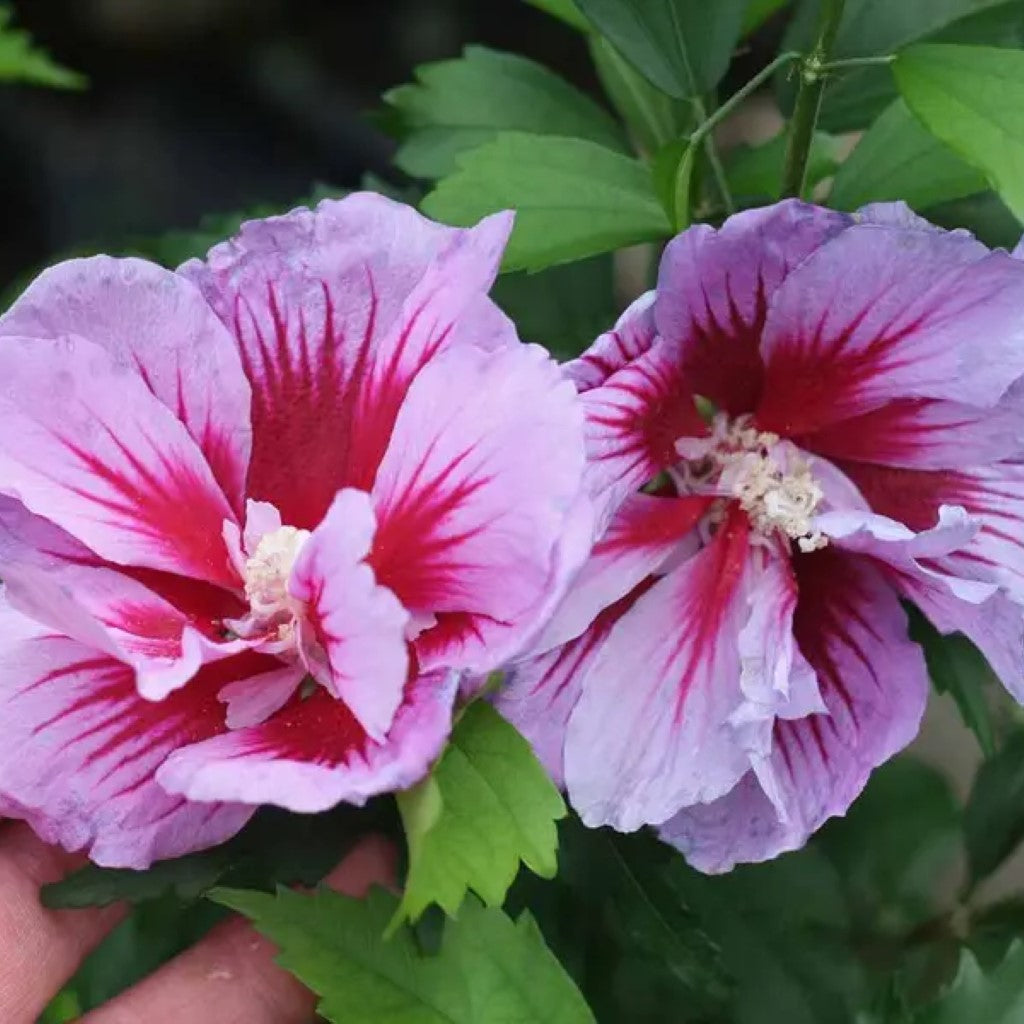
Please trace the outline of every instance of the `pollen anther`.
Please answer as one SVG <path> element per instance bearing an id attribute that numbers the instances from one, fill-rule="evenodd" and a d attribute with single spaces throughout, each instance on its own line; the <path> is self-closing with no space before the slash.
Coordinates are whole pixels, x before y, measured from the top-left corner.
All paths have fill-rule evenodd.
<path id="1" fill-rule="evenodd" d="M 264 535 L 260 540 L 253 554 L 246 562 L 244 574 L 245 592 L 253 614 L 263 619 L 273 619 L 283 614 L 292 615 L 294 602 L 288 591 L 288 581 L 292 568 L 301 549 L 310 536 L 310 532 L 289 526 L 283 526 Z"/>
<path id="2" fill-rule="evenodd" d="M 779 438 L 773 433 L 757 431 L 745 416 L 731 421 L 722 417 L 714 423 L 712 438 L 717 443 L 713 458 L 721 468 L 720 480 L 738 501 L 756 530 L 767 535 L 781 533 L 797 544 L 801 551 L 810 552 L 827 546 L 827 538 L 813 526 L 813 518 L 824 497 L 824 492 L 813 476 L 810 464 L 799 456 L 786 454 L 782 460 L 777 457 Z"/>

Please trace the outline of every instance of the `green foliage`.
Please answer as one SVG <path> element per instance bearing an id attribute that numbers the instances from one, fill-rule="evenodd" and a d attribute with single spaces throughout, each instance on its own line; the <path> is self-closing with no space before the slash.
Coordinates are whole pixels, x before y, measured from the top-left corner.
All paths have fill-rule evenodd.
<path id="1" fill-rule="evenodd" d="M 80 89 L 86 86 L 86 79 L 78 73 L 65 68 L 54 62 L 45 51 L 36 46 L 28 33 L 14 28 L 11 24 L 13 13 L 9 5 L 0 5 L 0 82 L 24 83 L 59 89 Z"/>
<path id="2" fill-rule="evenodd" d="M 674 1004 L 684 1003 L 695 1019 L 721 1010 L 731 996 L 731 982 L 723 966 L 719 949 L 709 938 L 701 921 L 672 883 L 671 874 L 676 855 L 650 835 L 625 836 L 606 830 L 590 832 L 573 817 L 562 830 L 569 884 L 593 911 L 583 919 L 593 919 L 595 909 L 607 933 L 607 943 L 618 951 L 618 959 L 613 968 L 614 994 L 623 1005 L 635 1008 L 641 985 L 653 985 L 658 999 L 671 992 Z M 657 1020 L 657 1002 L 652 1004 L 653 1019 Z"/>
<path id="3" fill-rule="evenodd" d="M 586 19 L 575 5 L 574 0 L 524 0 L 529 4 L 544 11 L 574 28 L 584 31 L 589 31 L 589 24 Z"/>
<path id="4" fill-rule="evenodd" d="M 764 864 L 740 867 L 725 876 L 707 877 L 687 867 L 681 858 L 674 858 L 665 873 L 674 893 L 696 912 L 710 937 L 720 945 L 725 966 L 737 981 L 731 1019 L 736 1024 L 809 1024 L 850 1020 L 855 1009 L 864 1004 L 865 982 L 862 965 L 857 961 L 851 941 L 849 916 L 840 875 L 820 852 L 809 848 Z"/>
<path id="5" fill-rule="evenodd" d="M 891 54 L 919 40 L 938 37 L 949 40 L 967 37 L 972 41 L 1005 45 L 1019 45 L 1021 36 L 1012 30 L 1020 20 L 1016 3 L 1001 0 L 847 0 L 843 18 L 831 57 L 838 59 Z M 867 127 L 895 96 L 895 86 L 890 69 L 883 67 L 869 67 L 846 74 L 831 84 L 825 95 L 820 124 L 825 130 L 840 132 Z M 820 0 L 803 0 L 783 42 L 784 48 L 806 51 L 813 41 Z M 786 83 L 783 93 L 788 110 L 793 90 L 792 83 Z"/>
<path id="6" fill-rule="evenodd" d="M 609 253 L 589 259 L 566 264 L 532 274 L 521 272 L 501 275 L 492 290 L 492 298 L 515 322 L 520 336 L 524 341 L 544 344 L 559 358 L 575 357 L 616 320 L 613 261 Z"/>
<path id="7" fill-rule="evenodd" d="M 730 152 L 724 162 L 728 184 L 734 199 L 741 206 L 752 206 L 779 200 L 781 193 L 787 134 L 783 131 L 762 144 L 754 146 L 739 146 Z M 816 186 L 835 172 L 839 162 L 839 141 L 826 133 L 816 132 L 812 138 L 805 180 L 805 197 L 812 195 Z"/>
<path id="8" fill-rule="evenodd" d="M 978 772 L 966 806 L 964 818 L 965 837 L 972 882 L 976 883 L 991 874 L 1013 852 L 1024 837 L 1024 731 L 1018 731 L 1010 736 L 998 752 L 982 764 Z"/>
<path id="9" fill-rule="evenodd" d="M 1012 944 L 1024 934 L 1024 896 L 1018 894 L 980 908 L 970 915 L 967 941 L 970 949 L 983 969 L 988 971 L 994 968 L 1003 960 Z"/>
<path id="10" fill-rule="evenodd" d="M 587 17 L 636 69 L 661 91 L 676 98 L 697 97 L 713 89 L 724 75 L 739 37 L 748 0 L 715 0 L 714 4 L 701 0 L 576 0 L 577 5 Z"/>
<path id="11" fill-rule="evenodd" d="M 911 637 L 923 647 L 930 677 L 937 692 L 951 694 L 966 725 L 973 731 L 984 754 L 990 756 L 995 753 L 996 745 L 991 713 L 986 696 L 986 687 L 996 679 L 985 658 L 967 638 L 960 634 L 943 636 L 915 609 L 910 609 Z"/>
<path id="12" fill-rule="evenodd" d="M 629 63 L 606 38 L 594 34 L 589 44 L 596 71 L 609 98 L 641 150 L 650 155 L 668 143 L 691 131 L 695 126 L 693 104 L 673 98 L 655 87 Z"/>
<path id="13" fill-rule="evenodd" d="M 65 989 L 58 993 L 46 1008 L 40 1018 L 38 1024 L 68 1024 L 79 1019 L 83 1012 L 83 1008 L 75 992 L 69 989 Z"/>
<path id="14" fill-rule="evenodd" d="M 931 132 L 971 164 L 985 172 L 990 181 L 1018 218 L 1024 218 L 1024 53 L 985 47 L 970 47 L 945 44 L 924 44 L 912 47 L 901 54 L 894 67 L 899 86 L 909 107 Z"/>
<path id="15" fill-rule="evenodd" d="M 931 222 L 946 229 L 966 228 L 987 245 L 1013 250 L 1021 236 L 1021 224 L 995 192 L 989 190 L 979 194 L 941 204 L 928 210 L 927 215 Z"/>
<path id="16" fill-rule="evenodd" d="M 107 905 L 121 900 L 138 903 L 172 895 L 183 902 L 197 899 L 217 885 L 270 888 L 277 884 L 315 884 L 331 870 L 360 836 L 374 828 L 387 825 L 388 808 L 380 803 L 365 810 L 345 805 L 321 815 L 293 814 L 271 808 L 262 809 L 242 832 L 222 846 L 158 863 L 144 871 L 102 868 L 91 864 L 42 890 L 43 903 L 50 908 L 78 908 Z"/>
<path id="17" fill-rule="evenodd" d="M 523 737 L 487 703 L 479 700 L 465 709 L 441 758 L 425 781 L 397 797 L 409 846 L 410 864 L 398 918 L 415 921 L 432 902 L 438 904 L 450 915 L 455 916 L 470 888 L 489 906 L 501 906 L 522 862 L 541 877 L 552 878 L 557 870 L 557 821 L 567 813 L 563 800 Z"/>
<path id="18" fill-rule="evenodd" d="M 902 99 L 896 99 L 876 120 L 838 171 L 828 202 L 837 209 L 854 210 L 867 203 L 901 199 L 917 210 L 924 210 L 939 203 L 984 191 L 988 187 L 984 175 L 966 163 L 922 126 L 911 113 Z"/>
<path id="19" fill-rule="evenodd" d="M 699 150 L 686 137 L 666 145 L 656 156 L 653 163 L 653 178 L 655 190 L 675 231 L 683 231 L 692 221 L 691 201 L 695 164 Z"/>
<path id="20" fill-rule="evenodd" d="M 396 897 L 376 889 L 362 902 L 325 890 L 302 894 L 281 890 L 272 895 L 218 889 L 213 898 L 251 918 L 258 929 L 280 946 L 279 962 L 322 997 L 317 1011 L 329 1021 L 350 1024 L 589 1024 L 594 1019 L 577 989 L 545 945 L 533 919 L 524 912 L 515 923 L 500 910 L 486 909 L 470 897 L 461 910 L 458 921 L 448 923 L 440 950 L 435 956 L 423 956 L 407 929 L 385 941 L 381 934 L 396 911 Z"/>
<path id="21" fill-rule="evenodd" d="M 959 969 L 955 981 L 941 999 L 915 1016 L 912 1024 L 1017 1024 L 1024 1019 L 1024 942 L 1017 942 L 1008 952 L 1002 963 L 989 974 L 983 973 L 972 953 L 965 951 L 962 955 Z"/>
<path id="22" fill-rule="evenodd" d="M 749 0 L 742 24 L 742 33 L 746 35 L 760 28 L 766 21 L 785 7 L 790 0 Z"/>
<path id="23" fill-rule="evenodd" d="M 420 66 L 416 71 L 417 83 L 399 87 L 385 94 L 384 100 L 399 113 L 406 134 L 394 160 L 402 170 L 415 177 L 439 178 L 453 171 L 459 154 L 493 138 L 501 129 L 588 139 L 611 149 L 623 150 L 626 144 L 620 127 L 594 101 L 539 64 L 518 55 L 502 53 L 479 46 L 469 46 L 460 58 Z"/>
<path id="24" fill-rule="evenodd" d="M 466 227 L 490 213 L 509 208 L 517 210 L 516 224 L 505 257 L 505 269 L 537 270 L 641 242 L 666 237 L 672 228 L 654 194 L 649 170 L 637 161 L 585 140 L 504 132 L 491 141 L 461 157 L 458 171 L 441 181 L 422 203 L 423 212 L 441 221 Z"/>
<path id="25" fill-rule="evenodd" d="M 862 933 L 885 933 L 899 937 L 935 914 L 944 888 L 950 886 L 951 871 L 961 847 L 961 815 L 948 781 L 936 770 L 906 755 L 882 766 L 872 776 L 864 792 L 845 817 L 828 823 L 816 842 L 835 867 L 845 889 L 856 927 Z"/>

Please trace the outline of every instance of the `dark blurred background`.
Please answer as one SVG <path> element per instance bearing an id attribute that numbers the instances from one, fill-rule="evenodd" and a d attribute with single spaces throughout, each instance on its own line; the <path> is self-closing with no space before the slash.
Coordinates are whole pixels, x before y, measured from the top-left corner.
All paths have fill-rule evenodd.
<path id="1" fill-rule="evenodd" d="M 586 47 L 576 34 L 521 0 L 12 0 L 16 19 L 61 63 L 87 75 L 90 87 L 79 93 L 16 87 L 0 88 L 0 181 L 6 214 L 0 228 L 0 289 L 56 255 L 79 249 L 118 249 L 135 237 L 194 227 L 203 215 L 289 202 L 309 193 L 314 183 L 353 187 L 367 170 L 389 177 L 390 140 L 364 116 L 376 107 L 381 91 L 408 80 L 417 63 L 457 54 L 468 41 L 521 52 L 547 63 L 577 84 L 594 89 Z"/>

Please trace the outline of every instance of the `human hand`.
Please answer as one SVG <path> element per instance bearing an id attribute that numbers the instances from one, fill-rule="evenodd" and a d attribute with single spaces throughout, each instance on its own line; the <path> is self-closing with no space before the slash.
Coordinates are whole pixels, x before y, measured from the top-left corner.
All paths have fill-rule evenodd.
<path id="1" fill-rule="evenodd" d="M 273 962 L 275 947 L 239 918 L 219 924 L 204 939 L 113 1000 L 81 1017 L 80 1024 L 308 1024 L 314 1017 L 315 996 Z M 22 823 L 0 823 L 0 1020 L 5 1024 L 32 1024 L 93 948 L 126 915 L 125 906 L 53 912 L 39 903 L 39 888 L 62 877 L 82 864 L 82 857 L 45 845 Z M 384 839 L 370 836 L 356 847 L 324 881 L 348 895 L 361 896 L 372 884 L 389 884 L 394 877 L 394 850 Z"/>

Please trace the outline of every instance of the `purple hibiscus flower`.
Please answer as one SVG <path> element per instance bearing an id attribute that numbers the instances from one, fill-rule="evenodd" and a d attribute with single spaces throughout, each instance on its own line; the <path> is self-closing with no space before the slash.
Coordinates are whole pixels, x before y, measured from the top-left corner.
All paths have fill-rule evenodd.
<path id="1" fill-rule="evenodd" d="M 522 649 L 542 625 L 590 540 L 589 503 L 580 500 L 585 461 L 583 415 L 576 391 L 542 349 L 520 344 L 511 323 L 488 298 L 512 220 L 500 214 L 469 230 L 447 229 L 379 196 L 363 194 L 243 226 L 237 237 L 173 273 L 136 259 L 77 259 L 44 272 L 0 323 L 0 445 L 0 811 L 27 819 L 45 840 L 87 850 L 98 863 L 137 866 L 224 840 L 263 802 L 309 812 L 412 784 L 424 774 L 448 735 L 458 672 L 487 672 Z"/>
<path id="2" fill-rule="evenodd" d="M 966 232 L 941 232 L 897 204 L 872 207 L 850 216 L 789 201 L 733 217 L 718 230 L 698 225 L 676 238 L 665 251 L 656 292 L 643 297 L 569 369 L 587 407 L 590 485 L 604 526 L 597 546 L 531 658 L 513 670 L 499 706 L 529 736 L 587 824 L 630 830 L 652 824 L 697 867 L 712 872 L 798 847 L 830 816 L 845 812 L 875 767 L 909 743 L 919 728 L 928 689 L 923 653 L 908 638 L 903 599 L 914 602 L 942 632 L 962 631 L 979 646 L 1012 694 L 1024 701 L 1024 413 L 1019 382 L 1024 370 L 1024 263 L 986 248 Z"/>

